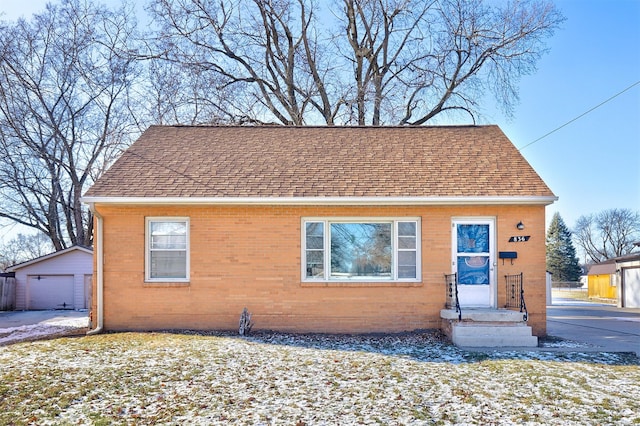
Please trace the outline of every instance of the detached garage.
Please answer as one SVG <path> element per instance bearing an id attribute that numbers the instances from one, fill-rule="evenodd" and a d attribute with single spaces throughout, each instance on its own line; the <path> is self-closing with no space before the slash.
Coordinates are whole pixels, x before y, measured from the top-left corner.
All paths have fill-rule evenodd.
<path id="1" fill-rule="evenodd" d="M 91 286 L 91 280 L 93 272 L 93 250 L 83 247 L 75 246 L 70 248 L 31 260 L 14 266 L 8 269 L 8 272 L 15 272 L 16 286 L 16 310 L 77 309 L 86 309 L 90 306 Z"/>
<path id="2" fill-rule="evenodd" d="M 616 265 L 615 260 L 611 259 L 601 263 L 591 265 L 588 272 L 588 298 L 600 298 L 616 300 L 618 297 L 618 291 L 616 276 Z"/>

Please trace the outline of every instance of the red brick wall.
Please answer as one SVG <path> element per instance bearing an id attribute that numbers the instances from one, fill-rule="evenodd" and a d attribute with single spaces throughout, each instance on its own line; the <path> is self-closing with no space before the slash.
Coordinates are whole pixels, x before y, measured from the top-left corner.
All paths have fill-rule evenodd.
<path id="1" fill-rule="evenodd" d="M 254 328 L 301 332 L 386 332 L 438 328 L 445 295 L 443 274 L 451 272 L 451 221 L 459 217 L 492 217 L 496 219 L 497 251 L 518 251 L 518 258 L 514 262 L 497 260 L 498 307 L 503 307 L 505 295 L 504 275 L 523 272 L 525 280 L 525 297 L 535 335 L 546 335 L 545 302 L 545 229 L 544 206 L 420 206 L 360 207 L 304 206 L 167 206 L 121 207 L 98 205 L 97 209 L 104 219 L 104 327 L 111 330 L 194 329 L 214 329 L 237 330 L 240 313 L 245 306 L 253 314 Z M 421 217 L 422 278 L 420 283 L 310 283 L 301 281 L 301 217 L 404 217 Z M 190 283 L 144 283 L 145 216 L 185 216 L 190 218 Z M 531 235 L 527 243 L 508 243 L 511 235 Z M 526 225 L 525 231 L 519 231 L 514 227 L 520 220 Z"/>

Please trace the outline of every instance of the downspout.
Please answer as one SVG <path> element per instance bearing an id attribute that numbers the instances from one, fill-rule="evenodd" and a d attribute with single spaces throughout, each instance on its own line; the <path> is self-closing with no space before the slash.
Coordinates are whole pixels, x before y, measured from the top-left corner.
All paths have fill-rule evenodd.
<path id="1" fill-rule="evenodd" d="M 103 218 L 95 208 L 95 206 L 92 202 L 89 207 L 94 216 L 97 220 L 97 243 L 94 248 L 96 257 L 96 290 L 97 295 L 96 306 L 97 306 L 96 313 L 97 327 L 88 331 L 86 335 L 94 335 L 103 332 L 103 304 L 104 306 L 103 297 L 103 257 L 104 259 L 103 250 Z"/>

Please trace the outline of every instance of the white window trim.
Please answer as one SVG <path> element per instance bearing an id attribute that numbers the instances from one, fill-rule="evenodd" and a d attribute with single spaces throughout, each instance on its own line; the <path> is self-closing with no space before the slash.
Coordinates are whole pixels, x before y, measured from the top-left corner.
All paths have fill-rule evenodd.
<path id="1" fill-rule="evenodd" d="M 156 283 L 183 283 L 190 282 L 190 221 L 189 217 L 179 217 L 164 216 L 160 217 L 145 217 L 145 282 Z M 186 257 L 185 278 L 150 278 L 150 262 L 151 253 L 150 246 L 150 224 L 153 222 L 186 222 Z"/>
<path id="2" fill-rule="evenodd" d="M 301 282 L 308 282 L 360 283 L 367 282 L 376 283 L 380 282 L 395 283 L 409 282 L 413 283 L 422 281 L 422 271 L 421 266 L 422 262 L 421 249 L 422 234 L 421 231 L 421 217 L 410 217 L 302 217 L 301 222 Z M 337 279 L 330 276 L 330 223 L 392 223 L 392 278 L 363 277 L 354 277 Z M 416 222 L 416 278 L 398 278 L 398 224 L 402 222 Z M 306 240 L 306 223 L 315 222 L 323 223 L 324 235 L 323 243 L 324 259 L 324 277 L 320 278 L 307 277 Z"/>

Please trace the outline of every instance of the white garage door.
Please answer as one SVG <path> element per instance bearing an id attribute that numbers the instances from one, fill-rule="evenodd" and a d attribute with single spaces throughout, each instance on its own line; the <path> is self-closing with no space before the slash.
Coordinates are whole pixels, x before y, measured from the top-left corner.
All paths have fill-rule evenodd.
<path id="1" fill-rule="evenodd" d="M 28 301 L 27 308 L 32 310 L 43 309 L 73 309 L 74 291 L 74 277 L 71 275 L 63 275 L 59 276 L 49 275 L 36 275 L 28 277 Z"/>
<path id="2" fill-rule="evenodd" d="M 632 307 L 636 308 L 640 307 L 640 268 L 624 268 L 624 307 Z"/>

